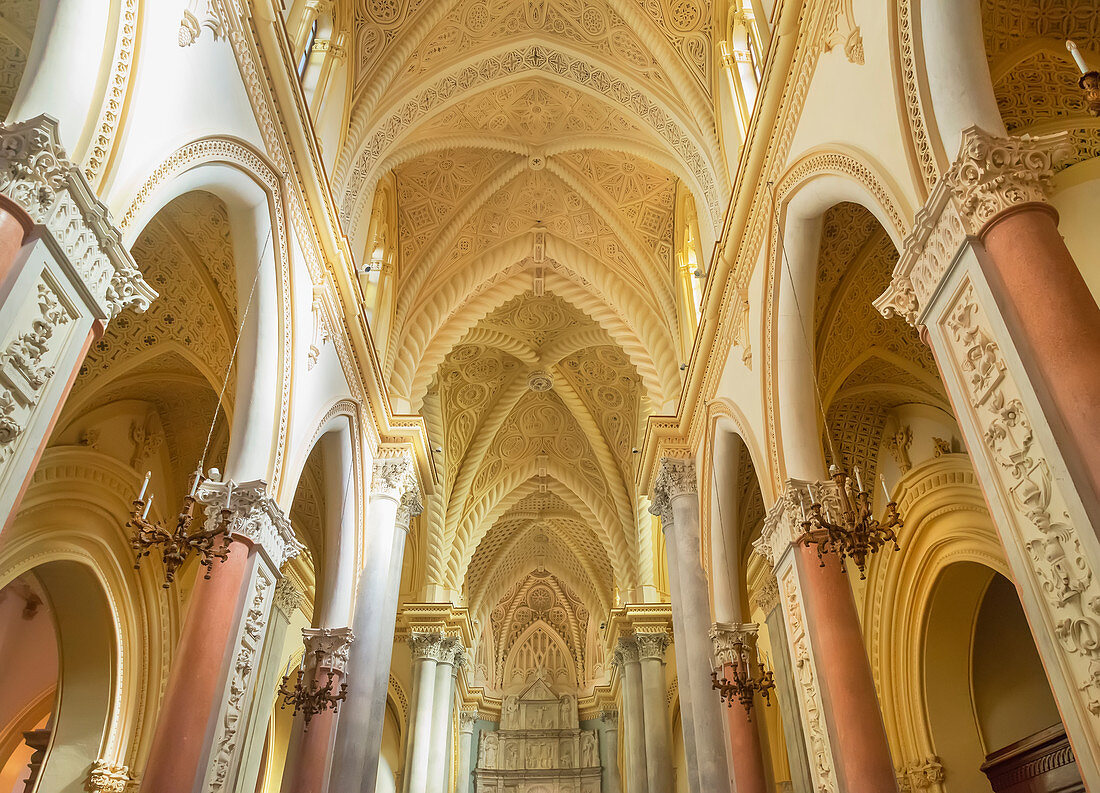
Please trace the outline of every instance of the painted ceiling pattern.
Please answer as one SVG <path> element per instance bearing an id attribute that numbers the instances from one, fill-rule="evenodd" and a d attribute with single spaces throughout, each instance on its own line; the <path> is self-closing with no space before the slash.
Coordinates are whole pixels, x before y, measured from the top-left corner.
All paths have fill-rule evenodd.
<path id="1" fill-rule="evenodd" d="M 442 488 L 426 502 L 425 574 L 429 582 L 462 593 L 497 650 L 477 667 L 498 683 L 504 673 L 505 649 L 542 620 L 527 660 L 564 646 L 581 679 L 593 660 L 585 657 L 587 614 L 606 613 L 620 590 L 637 586 L 650 521 L 634 480 L 644 417 L 677 397 L 680 329 L 674 246 L 684 222 L 677 214 L 680 193 L 691 192 L 705 228 L 692 230 L 706 250 L 724 204 L 712 104 L 714 7 L 704 0 L 359 0 L 355 3 L 356 85 L 348 138 L 335 170 L 342 214 L 354 240 L 366 232 L 372 197 L 383 179 L 395 186 L 399 274 L 383 366 L 392 395 L 424 414 L 433 437 Z M 537 610 L 530 598 L 546 591 L 559 606 Z"/>

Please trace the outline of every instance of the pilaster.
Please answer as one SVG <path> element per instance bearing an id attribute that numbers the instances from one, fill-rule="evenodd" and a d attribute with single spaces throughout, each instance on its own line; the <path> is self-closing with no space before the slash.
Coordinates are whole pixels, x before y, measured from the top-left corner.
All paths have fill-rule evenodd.
<path id="1" fill-rule="evenodd" d="M 887 291 L 874 303 L 885 317 L 899 316 L 918 329 L 933 351 L 1009 563 L 1086 787 L 1100 787 L 1100 644 L 1094 638 L 1100 634 L 1100 538 L 1092 471 L 1071 462 L 1074 437 L 1066 437 L 1066 416 L 1057 414 L 1053 393 L 1061 386 L 1042 373 L 1042 360 L 1032 355 L 1032 340 L 1018 318 L 1018 308 L 1006 297 L 1003 273 L 983 243 L 990 227 L 1013 212 L 1027 211 L 1045 202 L 1057 161 L 1068 149 L 1067 133 L 1033 138 L 998 138 L 973 127 L 965 131 L 960 155 L 919 213 Z"/>
<path id="2" fill-rule="evenodd" d="M 88 348 L 110 320 L 125 308 L 143 312 L 158 295 L 141 276 L 104 204 L 97 199 L 80 168 L 70 161 L 60 142 L 56 119 L 43 114 L 27 121 L 0 126 L 0 210 L 16 218 L 26 230 L 13 261 L 0 261 L 0 285 L 6 298 L 0 305 L 0 514 L 6 522 L 16 508 L 20 494 Z"/>

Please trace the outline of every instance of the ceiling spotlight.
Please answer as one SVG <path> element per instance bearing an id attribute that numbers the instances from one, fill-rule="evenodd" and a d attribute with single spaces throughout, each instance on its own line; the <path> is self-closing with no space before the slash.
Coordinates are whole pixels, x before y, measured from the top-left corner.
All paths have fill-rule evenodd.
<path id="1" fill-rule="evenodd" d="M 685 363 L 681 363 L 679 367 L 680 370 L 683 371 L 687 369 L 689 364 Z"/>
<path id="2" fill-rule="evenodd" d="M 436 446 L 434 450 L 437 453 L 441 453 L 444 451 L 443 450 L 442 446 Z"/>
<path id="3" fill-rule="evenodd" d="M 701 267 L 696 269 L 693 273 L 694 277 L 701 279 L 707 277 L 705 272 Z"/>
<path id="4" fill-rule="evenodd" d="M 637 454 L 641 451 L 637 448 L 632 448 L 632 450 L 631 450 L 633 454 Z"/>

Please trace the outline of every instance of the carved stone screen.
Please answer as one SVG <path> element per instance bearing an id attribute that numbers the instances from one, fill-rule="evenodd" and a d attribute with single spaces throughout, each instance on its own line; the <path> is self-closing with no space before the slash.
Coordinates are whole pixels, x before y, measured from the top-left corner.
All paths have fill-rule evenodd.
<path id="1" fill-rule="evenodd" d="M 499 731 L 481 733 L 475 779 L 477 793 L 601 793 L 601 769 L 596 731 L 579 729 L 576 698 L 570 694 L 557 695 L 540 679 L 520 695 L 504 697 Z"/>

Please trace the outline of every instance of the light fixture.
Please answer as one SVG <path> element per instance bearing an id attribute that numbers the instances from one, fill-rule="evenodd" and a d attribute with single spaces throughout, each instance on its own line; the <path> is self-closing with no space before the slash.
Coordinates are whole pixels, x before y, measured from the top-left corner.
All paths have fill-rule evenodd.
<path id="1" fill-rule="evenodd" d="M 1070 40 L 1066 42 L 1066 47 L 1082 74 L 1079 80 L 1079 85 L 1083 92 L 1085 101 L 1091 115 L 1100 117 L 1100 72 L 1089 67 L 1079 49 L 1074 41 Z"/>
<path id="2" fill-rule="evenodd" d="M 310 681 L 309 686 L 302 684 L 305 673 L 305 658 L 296 673 L 295 682 L 290 687 L 290 674 L 283 677 L 277 693 L 283 698 L 280 708 L 293 707 L 293 715 L 303 714 L 303 730 L 308 730 L 312 718 L 330 708 L 336 713 L 339 703 L 346 699 L 348 686 L 347 682 L 341 683 L 338 693 L 333 692 L 335 670 L 329 669 L 324 687 L 319 685 L 316 679 Z M 324 650 L 315 652 L 319 663 L 324 654 Z"/>
<path id="3" fill-rule="evenodd" d="M 898 511 L 896 502 L 890 499 L 884 478 L 880 476 L 887 503 L 883 522 L 872 517 L 872 497 L 870 492 L 864 490 L 858 466 L 853 469 L 855 475 L 854 488 L 852 479 L 835 465 L 830 467 L 830 476 L 836 484 L 839 503 L 837 516 L 810 495 L 811 504 L 808 512 L 800 491 L 801 522 L 803 533 L 799 541 L 806 547 L 816 545 L 821 567 L 825 565 L 824 554 L 835 553 L 840 557 L 842 571 L 847 572 L 842 560 L 850 557 L 859 569 L 861 580 L 866 578 L 865 568 L 868 556 L 877 552 L 888 543 L 893 543 L 895 552 L 900 549 L 894 529 L 903 527 L 903 521 Z"/>
<path id="4" fill-rule="evenodd" d="M 210 579 L 214 560 L 224 563 L 228 555 L 230 510 L 223 509 L 213 530 L 202 529 L 192 532 L 191 525 L 194 519 L 195 495 L 202 475 L 196 470 L 192 486 L 176 519 L 175 529 L 171 529 L 147 517 L 154 497 L 145 498 L 152 472 L 147 472 L 138 498 L 133 502 L 129 520 L 125 527 L 132 532 L 130 544 L 136 553 L 134 569 L 139 569 L 142 558 L 149 556 L 154 549 L 159 549 L 165 571 L 165 581 L 162 588 L 169 588 L 178 570 L 193 552 L 199 554 L 199 563 L 206 568 L 205 579 Z"/>
<path id="5" fill-rule="evenodd" d="M 770 694 L 775 688 L 773 672 L 767 668 L 763 662 L 753 659 L 755 652 L 753 646 L 738 637 L 728 647 L 730 662 L 727 667 L 733 678 L 719 677 L 718 670 L 712 670 L 712 689 L 719 690 L 721 699 L 726 702 L 728 707 L 732 707 L 735 699 L 741 703 L 749 717 L 757 694 L 764 698 L 766 706 L 770 707 Z"/>
<path id="6" fill-rule="evenodd" d="M 213 412 L 205 443 L 197 464 L 190 490 L 176 518 L 174 530 L 148 519 L 153 496 L 145 499 L 152 473 L 148 470 L 137 498 L 132 504 L 132 509 L 125 527 L 132 532 L 130 543 L 136 554 L 134 569 L 140 569 L 141 560 L 159 547 L 165 571 L 164 588 L 169 588 L 178 570 L 194 552 L 199 555 L 199 563 L 207 568 L 203 579 L 210 579 L 214 561 L 225 562 L 229 554 L 229 532 L 232 513 L 228 508 L 228 499 L 212 529 L 191 530 L 197 490 L 202 479 L 202 469 L 209 451 L 219 411 L 224 399 L 242 335 L 243 327 L 249 313 L 263 261 L 271 242 L 272 237 L 270 228 L 258 258 L 251 289 L 239 321 L 236 336 Z M 215 467 L 209 470 L 209 479 L 220 480 L 221 474 Z"/>

